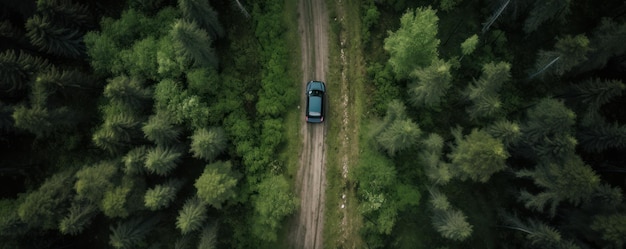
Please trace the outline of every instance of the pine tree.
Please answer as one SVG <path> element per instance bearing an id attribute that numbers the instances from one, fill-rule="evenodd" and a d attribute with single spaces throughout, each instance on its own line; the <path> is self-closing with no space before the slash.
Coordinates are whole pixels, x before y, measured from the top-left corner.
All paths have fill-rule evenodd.
<path id="1" fill-rule="evenodd" d="M 626 23 L 621 23 L 615 22 L 612 18 L 606 17 L 601 20 L 600 26 L 596 27 L 591 38 L 591 45 L 594 49 L 589 55 L 589 60 L 582 66 L 581 71 L 585 72 L 590 70 L 603 68 L 612 57 L 622 54 L 626 51 L 626 47 L 623 44 L 623 38 L 626 34 Z"/>
<path id="2" fill-rule="evenodd" d="M 78 58 L 84 54 L 84 46 L 81 40 L 81 35 L 78 30 L 74 30 L 57 26 L 45 15 L 33 15 L 26 23 L 27 35 L 33 45 L 38 46 L 43 51 L 57 55 L 70 57 L 73 58 Z"/>
<path id="3" fill-rule="evenodd" d="M 478 36 L 475 34 L 465 40 L 460 46 L 461 46 L 462 55 L 465 56 L 469 55 L 474 52 L 478 44 L 479 40 Z"/>
<path id="4" fill-rule="evenodd" d="M 389 32 L 388 37 L 384 41 L 384 48 L 390 55 L 389 62 L 392 66 L 397 78 L 402 79 L 406 79 L 415 68 L 428 66 L 438 55 L 438 48 L 440 41 L 437 37 L 437 31 L 439 19 L 436 14 L 436 10 L 429 8 L 419 8 L 415 10 L 410 10 L 401 17 L 400 22 L 400 28 L 394 32 Z"/>
<path id="5" fill-rule="evenodd" d="M 67 187 L 73 185 L 73 172 L 69 171 L 62 171 L 47 178 L 40 187 L 33 191 L 28 193 L 17 209 L 17 213 L 22 222 L 26 223 L 29 227 L 47 229 L 56 229 L 59 223 L 59 220 L 63 217 L 63 213 L 67 208 L 72 195 L 72 188 Z"/>
<path id="6" fill-rule="evenodd" d="M 417 80 L 409 86 L 409 94 L 411 103 L 415 106 L 438 107 L 443 100 L 446 94 L 451 85 L 452 76 L 450 70 L 451 65 L 450 63 L 440 59 L 434 59 L 429 66 L 422 68 L 418 68 L 411 73 L 411 77 Z"/>
<path id="7" fill-rule="evenodd" d="M 118 166 L 116 162 L 112 161 L 101 161 L 92 166 L 87 165 L 76 173 L 76 182 L 74 185 L 78 198 L 86 199 L 94 203 L 97 203 L 101 201 L 105 192 L 114 186 L 112 181 L 115 177 L 118 170 Z"/>
<path id="8" fill-rule="evenodd" d="M 136 175 L 145 172 L 144 164 L 145 160 L 145 157 L 147 153 L 147 148 L 143 146 L 139 146 L 141 147 L 136 147 L 132 149 L 122 158 L 123 166 L 123 170 L 125 174 L 130 175 Z"/>
<path id="9" fill-rule="evenodd" d="M 108 80 L 108 83 L 104 90 L 104 96 L 108 98 L 112 101 L 123 103 L 134 109 L 141 108 L 143 105 L 152 95 L 151 91 L 143 87 L 143 83 L 139 79 L 131 77 L 123 76 L 119 76 L 112 79 Z"/>
<path id="10" fill-rule="evenodd" d="M 175 143 L 180 135 L 181 131 L 178 127 L 173 124 L 172 120 L 161 112 L 157 112 L 157 114 L 151 116 L 142 128 L 144 134 L 147 139 L 162 147 L 169 146 Z"/>
<path id="11" fill-rule="evenodd" d="M 203 129 L 196 130 L 191 137 L 191 144 L 190 153 L 192 153 L 194 158 L 203 159 L 207 161 L 212 161 L 218 155 L 226 148 L 227 142 L 224 130 L 221 128 L 201 128 Z"/>
<path id="12" fill-rule="evenodd" d="M 429 203 L 433 209 L 437 212 L 438 211 L 448 211 L 452 209 L 452 207 L 446 195 L 437 189 L 435 188 L 429 188 L 430 198 Z"/>
<path id="13" fill-rule="evenodd" d="M 375 138 L 378 143 L 389 155 L 394 156 L 398 152 L 403 151 L 417 145 L 422 132 L 417 124 L 408 119 L 404 120 L 396 120 L 391 123 L 389 127 L 386 128 Z"/>
<path id="14" fill-rule="evenodd" d="M 116 227 L 111 226 L 110 229 L 111 233 L 109 239 L 109 244 L 115 248 L 118 249 L 137 248 L 145 244 L 145 238 L 157 225 L 160 221 L 160 218 L 158 216 L 154 216 L 150 218 L 136 218 L 128 221 L 122 222 L 118 222 Z"/>
<path id="15" fill-rule="evenodd" d="M 532 194 L 523 189 L 519 199 L 525 203 L 526 208 L 539 211 L 543 211 L 546 205 L 550 205 L 549 214 L 553 216 L 556 214 L 556 209 L 559 203 L 563 201 L 567 201 L 575 205 L 588 201 L 600 185 L 600 179 L 598 175 L 576 155 L 571 154 L 562 164 L 550 163 L 544 163 L 536 166 L 534 170 L 522 170 L 515 173 L 519 177 L 528 177 L 532 179 L 536 185 L 542 188 L 544 191 L 537 194 Z"/>
<path id="16" fill-rule="evenodd" d="M 205 166 L 204 172 L 202 174 L 196 181 L 194 185 L 197 190 L 197 196 L 204 202 L 215 208 L 220 209 L 222 208 L 222 203 L 236 195 L 234 188 L 237 184 L 237 180 L 231 170 L 231 165 L 230 161 L 224 162 L 220 161 Z"/>
<path id="17" fill-rule="evenodd" d="M 210 5 L 208 1 L 194 0 L 178 0 L 178 6 L 181 10 L 182 14 L 186 21 L 190 22 L 194 22 L 200 27 L 204 29 L 211 34 L 212 37 L 215 38 L 224 36 L 224 30 L 220 23 L 218 19 L 218 14 Z"/>
<path id="18" fill-rule="evenodd" d="M 170 147 L 162 147 L 159 146 L 149 149 L 145 157 L 145 166 L 148 171 L 155 174 L 163 176 L 168 175 L 172 170 L 176 168 L 182 154 L 174 148 Z"/>
<path id="19" fill-rule="evenodd" d="M 183 20 L 178 20 L 174 24 L 170 33 L 174 43 L 172 45 L 174 46 L 176 54 L 187 63 L 192 63 L 199 67 L 204 67 L 215 68 L 218 64 L 218 60 L 214 50 L 211 46 L 212 45 L 212 41 L 207 32 L 202 29 L 198 28 L 196 24 L 194 23 Z"/>
<path id="20" fill-rule="evenodd" d="M 581 34 L 573 37 L 568 35 L 563 37 L 558 38 L 553 50 L 549 51 L 545 51 L 543 50 L 539 51 L 536 62 L 537 71 L 542 72 L 533 74 L 533 76 L 546 73 L 547 72 L 557 76 L 561 76 L 582 63 L 587 60 L 586 55 L 591 51 L 589 39 L 584 35 Z M 545 68 L 545 70 L 538 70 L 541 68 Z M 556 57 L 558 60 L 554 61 Z"/>
<path id="21" fill-rule="evenodd" d="M 544 248 L 556 248 L 571 249 L 580 248 L 571 242 L 563 239 L 559 231 L 554 228 L 547 225 L 542 222 L 536 220 L 530 219 L 525 223 L 516 216 L 510 215 L 505 215 L 505 220 L 508 225 L 504 227 L 511 229 L 524 232 L 528 243 L 532 246 L 536 247 L 537 246 Z"/>
<path id="22" fill-rule="evenodd" d="M 83 232 L 91 223 L 93 219 L 97 213 L 97 206 L 90 203 L 74 202 L 69 210 L 69 213 L 61 221 L 59 225 L 59 230 L 64 234 L 77 235 Z"/>
<path id="23" fill-rule="evenodd" d="M 144 203 L 146 207 L 153 211 L 159 210 L 160 209 L 167 208 L 170 204 L 176 197 L 177 192 L 182 186 L 182 181 L 178 180 L 170 180 L 163 184 L 157 185 L 153 188 L 149 189 L 145 194 Z"/>
<path id="24" fill-rule="evenodd" d="M 514 122 L 506 120 L 499 120 L 494 123 L 486 128 L 486 132 L 493 137 L 502 141 L 504 145 L 508 147 L 517 143 L 520 139 L 522 135 L 520 125 Z"/>
<path id="25" fill-rule="evenodd" d="M 595 111 L 599 110 L 601 106 L 610 102 L 614 98 L 621 95 L 626 86 L 619 80 L 611 80 L 589 79 L 579 84 L 573 85 L 572 88 L 567 95 L 588 108 L 589 111 Z"/>
<path id="26" fill-rule="evenodd" d="M 51 20 L 67 28 L 78 29 L 85 28 L 93 24 L 92 16 L 87 6 L 77 3 L 73 3 L 69 1 L 57 0 L 37 0 L 37 12 L 45 16 L 50 17 Z"/>
<path id="27" fill-rule="evenodd" d="M 626 237 L 623 235 L 626 234 L 626 214 L 620 213 L 614 213 L 616 214 L 604 215 L 596 215 L 591 226 L 593 230 L 602 233 L 602 239 L 606 241 L 614 247 L 612 248 L 623 248 L 626 243 Z"/>
<path id="28" fill-rule="evenodd" d="M 506 167 L 505 161 L 509 156 L 509 154 L 501 141 L 492 137 L 486 131 L 474 129 L 471 133 L 463 138 L 457 136 L 456 141 L 457 145 L 449 156 L 457 174 L 462 180 L 470 179 L 483 183 L 488 181 L 492 174 L 504 170 Z"/>
<path id="29" fill-rule="evenodd" d="M 200 234 L 200 239 L 198 245 L 198 249 L 212 249 L 216 248 L 217 240 L 217 232 L 218 232 L 216 224 L 212 224 L 210 225 L 206 225 L 202 230 Z"/>
<path id="30" fill-rule="evenodd" d="M 0 89 L 8 91 L 19 90 L 24 89 L 37 72 L 41 71 L 49 67 L 48 61 L 44 59 L 30 55 L 22 51 L 20 51 L 18 55 L 14 50 L 8 50 L 0 53 L 0 77 L 3 81 L 0 81 Z"/>
<path id="31" fill-rule="evenodd" d="M 199 198 L 193 197 L 185 202 L 184 206 L 179 212 L 176 223 L 176 227 L 180 230 L 183 235 L 187 234 L 191 232 L 196 231 L 200 229 L 207 218 L 207 209 L 206 204 L 202 202 Z"/>
<path id="32" fill-rule="evenodd" d="M 509 81 L 511 77 L 510 70 L 511 64 L 504 62 L 496 63 L 492 62 L 484 65 L 482 70 L 482 74 L 480 78 L 469 85 L 466 94 L 469 99 L 474 104 L 467 109 L 472 119 L 493 117 L 501 111 L 502 104 L 499 98 L 499 92 L 503 84 Z"/>
<path id="33" fill-rule="evenodd" d="M 109 115 L 105 114 L 104 124 L 100 128 L 94 132 L 92 139 L 95 144 L 100 148 L 112 153 L 115 153 L 126 147 L 136 136 L 139 121 L 137 117 L 131 114 L 121 112 L 116 114 Z"/>
<path id="34" fill-rule="evenodd" d="M 473 226 L 467 222 L 467 217 L 460 210 L 450 210 L 438 212 L 433 219 L 433 224 L 436 230 L 440 233 L 442 237 L 453 240 L 458 241 L 463 241 L 470 237 L 473 231 Z"/>
<path id="35" fill-rule="evenodd" d="M 140 177 L 123 176 L 119 184 L 110 189 L 104 193 L 104 197 L 100 203 L 100 207 L 104 215 L 110 218 L 117 218 L 115 217 L 125 218 L 133 214 L 134 212 L 139 211 L 145 208 L 144 203 L 144 199 L 146 188 L 144 179 Z"/>
<path id="36" fill-rule="evenodd" d="M 538 1 L 534 1 L 534 6 L 524 23 L 524 30 L 526 33 L 530 33 L 536 30 L 541 25 L 547 21 L 552 19 L 556 19 L 561 22 L 565 22 L 565 16 L 570 13 L 570 4 L 571 0 L 558 0 L 542 1 L 536 0 Z"/>
<path id="37" fill-rule="evenodd" d="M 540 144 L 545 137 L 551 137 L 563 134 L 570 134 L 575 123 L 575 113 L 566 107 L 562 101 L 549 98 L 544 98 L 527 112 L 527 121 L 522 128 L 522 132 L 526 141 L 532 144 Z"/>

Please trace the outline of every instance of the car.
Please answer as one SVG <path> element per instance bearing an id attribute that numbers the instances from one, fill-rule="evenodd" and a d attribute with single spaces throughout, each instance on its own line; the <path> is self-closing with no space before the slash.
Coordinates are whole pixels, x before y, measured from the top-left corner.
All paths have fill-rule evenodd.
<path id="1" fill-rule="evenodd" d="M 306 88 L 306 111 L 305 118 L 308 123 L 320 123 L 324 121 L 325 100 L 326 90 L 325 83 L 321 81 L 308 81 Z"/>

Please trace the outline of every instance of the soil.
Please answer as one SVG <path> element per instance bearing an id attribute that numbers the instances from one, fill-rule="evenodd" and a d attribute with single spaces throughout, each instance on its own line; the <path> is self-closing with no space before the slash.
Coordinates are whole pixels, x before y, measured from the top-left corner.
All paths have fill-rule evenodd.
<path id="1" fill-rule="evenodd" d="M 296 189 L 299 193 L 300 203 L 300 209 L 291 225 L 290 248 L 323 248 L 323 230 L 325 199 L 326 173 L 325 167 L 326 159 L 326 144 L 325 140 L 326 130 L 326 123 L 312 124 L 303 121 L 300 130 L 303 139 L 302 148 L 300 154 L 299 169 L 297 174 Z M 328 13 L 324 0 L 300 0 L 299 7 L 299 30 L 301 38 L 301 46 L 303 78 L 301 82 L 303 89 L 308 81 L 315 80 L 326 82 L 326 76 L 328 68 Z M 305 96 L 304 90 L 301 94 L 301 107 L 305 106 Z M 301 108 L 303 112 L 301 117 L 304 117 L 304 108 Z"/>

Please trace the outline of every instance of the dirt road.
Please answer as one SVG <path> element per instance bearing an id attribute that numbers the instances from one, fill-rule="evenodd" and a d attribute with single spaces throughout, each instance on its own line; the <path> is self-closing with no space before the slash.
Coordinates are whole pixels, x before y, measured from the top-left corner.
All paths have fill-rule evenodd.
<path id="1" fill-rule="evenodd" d="M 324 217 L 326 174 L 325 176 L 326 150 L 325 136 L 326 130 L 325 123 L 317 124 L 309 124 L 303 121 L 300 132 L 303 137 L 296 187 L 301 201 L 300 210 L 292 226 L 292 234 L 290 244 L 290 248 L 323 248 L 323 237 L 322 239 Z M 324 0 L 300 0 L 299 7 L 299 29 L 301 37 L 302 71 L 303 69 L 302 89 L 305 89 L 306 82 L 313 80 L 325 81 L 328 64 L 328 14 Z M 302 91 L 300 107 L 305 107 L 305 95 Z"/>

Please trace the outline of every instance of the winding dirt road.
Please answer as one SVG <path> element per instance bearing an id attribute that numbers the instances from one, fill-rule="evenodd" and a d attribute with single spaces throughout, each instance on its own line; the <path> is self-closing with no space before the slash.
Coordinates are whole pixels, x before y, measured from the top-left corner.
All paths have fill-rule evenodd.
<path id="1" fill-rule="evenodd" d="M 325 168 L 326 158 L 326 144 L 325 140 L 326 128 L 325 123 L 317 124 L 309 124 L 303 121 L 300 132 L 303 137 L 303 142 L 300 156 L 299 169 L 297 174 L 296 189 L 299 193 L 300 201 L 300 210 L 292 226 L 292 234 L 290 238 L 290 248 L 301 248 L 310 249 L 323 247 L 323 229 L 325 200 L 326 172 Z M 306 82 L 313 80 L 326 81 L 326 75 L 328 64 L 328 15 L 325 0 L 299 0 L 299 30 L 301 37 L 302 68 L 303 72 L 302 89 L 305 89 Z M 305 107 L 305 95 L 302 91 L 300 107 Z"/>

